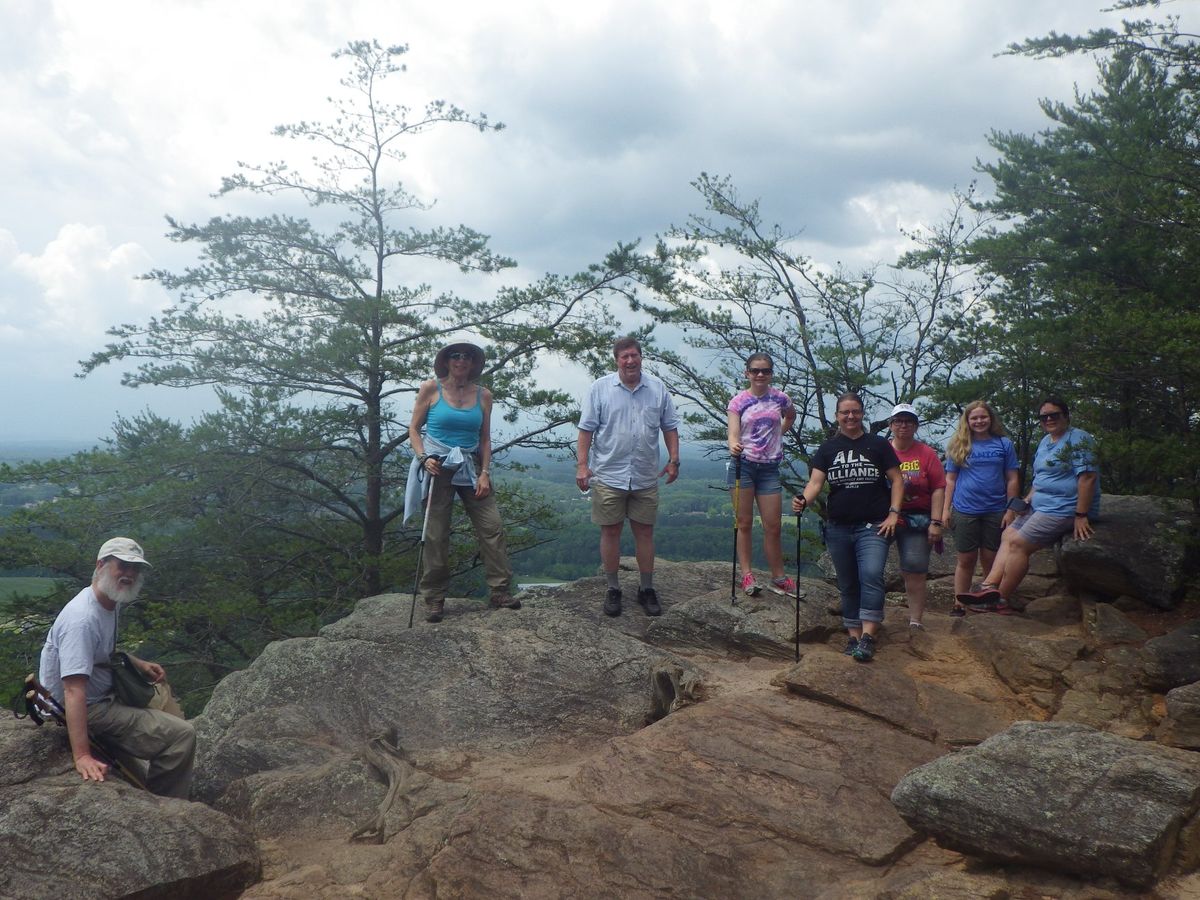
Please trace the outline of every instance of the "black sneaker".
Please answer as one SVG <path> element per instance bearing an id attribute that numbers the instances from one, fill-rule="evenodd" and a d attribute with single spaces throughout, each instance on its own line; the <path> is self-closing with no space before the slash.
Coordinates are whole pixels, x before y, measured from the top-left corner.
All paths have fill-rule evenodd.
<path id="1" fill-rule="evenodd" d="M 618 589 L 613 589 L 609 588 L 603 606 L 603 610 L 606 615 L 613 617 L 620 616 L 622 609 L 622 592 Z"/>
<path id="2" fill-rule="evenodd" d="M 850 636 L 844 650 L 842 651 L 844 655 L 853 656 L 854 653 L 858 646 L 859 642 L 858 637 Z"/>
<path id="3" fill-rule="evenodd" d="M 860 638 L 856 647 L 852 654 L 854 659 L 859 662 L 869 662 L 875 654 L 875 641 L 872 635 L 864 633 Z"/>
<path id="4" fill-rule="evenodd" d="M 661 615 L 662 609 L 657 597 L 656 591 L 652 588 L 639 589 L 637 598 L 640 605 L 644 608 L 646 615 L 653 617 Z"/>

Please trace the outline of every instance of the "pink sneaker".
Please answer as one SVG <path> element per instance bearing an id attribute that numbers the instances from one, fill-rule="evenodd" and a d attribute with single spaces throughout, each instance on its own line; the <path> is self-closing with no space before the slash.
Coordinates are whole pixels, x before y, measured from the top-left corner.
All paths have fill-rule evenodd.
<path id="1" fill-rule="evenodd" d="M 748 596 L 756 596 L 761 592 L 761 588 L 757 583 L 752 573 L 748 572 L 743 575 L 741 582 L 741 587 L 744 593 Z"/>
<path id="2" fill-rule="evenodd" d="M 772 578 L 772 588 L 778 593 L 788 596 L 794 595 L 796 588 L 796 582 L 790 577 L 785 575 L 779 578 Z"/>

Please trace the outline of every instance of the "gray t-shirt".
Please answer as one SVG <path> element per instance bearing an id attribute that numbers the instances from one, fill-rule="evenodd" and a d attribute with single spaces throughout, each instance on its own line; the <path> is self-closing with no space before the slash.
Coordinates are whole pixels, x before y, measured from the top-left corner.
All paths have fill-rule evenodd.
<path id="1" fill-rule="evenodd" d="M 51 627 L 41 654 L 39 677 L 41 682 L 60 703 L 64 702 L 62 678 L 73 675 L 87 675 L 86 702 L 90 706 L 111 693 L 112 676 L 107 664 L 114 646 L 117 621 L 116 611 L 108 611 L 100 604 L 90 584 L 75 596 L 62 610 Z M 96 668 L 96 663 L 102 663 L 106 667 Z"/>

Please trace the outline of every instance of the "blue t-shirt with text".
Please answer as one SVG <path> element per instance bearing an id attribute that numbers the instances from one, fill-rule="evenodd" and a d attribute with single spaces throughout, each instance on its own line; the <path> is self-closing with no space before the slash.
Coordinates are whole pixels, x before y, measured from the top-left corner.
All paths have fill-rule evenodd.
<path id="1" fill-rule="evenodd" d="M 955 474 L 956 480 L 952 501 L 953 509 L 963 514 L 976 516 L 1005 511 L 1008 500 L 1006 486 L 1007 472 L 1018 470 L 1019 465 L 1013 442 L 1007 437 L 990 436 L 985 439 L 973 440 L 970 452 L 962 467 L 948 457 L 946 461 L 945 472 Z"/>

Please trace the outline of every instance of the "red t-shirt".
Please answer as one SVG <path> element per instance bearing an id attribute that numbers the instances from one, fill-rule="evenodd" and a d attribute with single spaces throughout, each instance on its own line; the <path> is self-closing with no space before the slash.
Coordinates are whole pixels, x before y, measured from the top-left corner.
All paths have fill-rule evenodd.
<path id="1" fill-rule="evenodd" d="M 904 494 L 901 510 L 917 513 L 931 514 L 931 497 L 934 490 L 946 488 L 946 481 L 943 467 L 936 453 L 932 448 L 920 441 L 915 441 L 907 451 L 902 451 L 893 444 L 893 448 L 900 461 L 900 470 L 904 484 Z"/>

